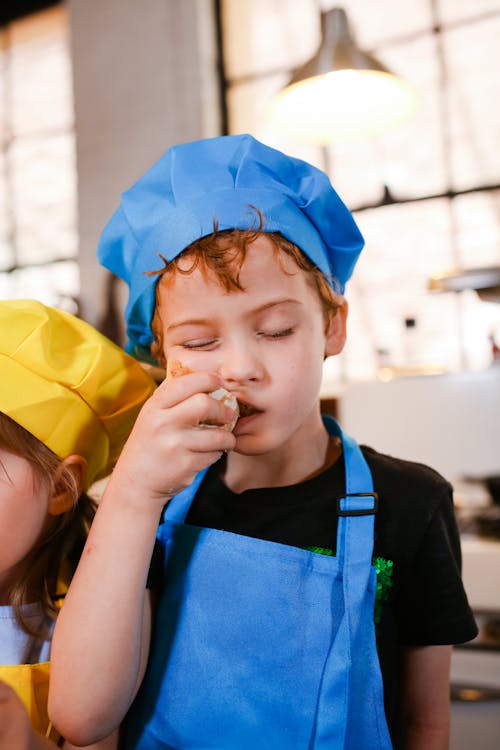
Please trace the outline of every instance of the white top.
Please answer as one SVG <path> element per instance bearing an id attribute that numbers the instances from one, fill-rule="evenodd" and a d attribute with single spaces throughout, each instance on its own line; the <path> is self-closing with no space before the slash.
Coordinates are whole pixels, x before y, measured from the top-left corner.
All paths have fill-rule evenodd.
<path id="1" fill-rule="evenodd" d="M 0 607 L 0 665 L 11 665 L 39 663 L 49 661 L 50 651 L 50 639 L 41 641 L 29 635 L 21 629 L 16 620 L 11 606 L 5 605 Z M 41 606 L 36 603 L 32 604 L 22 605 L 21 610 L 26 621 L 30 626 L 37 627 L 42 623 L 44 617 Z M 54 628 L 52 624 L 50 631 Z"/>

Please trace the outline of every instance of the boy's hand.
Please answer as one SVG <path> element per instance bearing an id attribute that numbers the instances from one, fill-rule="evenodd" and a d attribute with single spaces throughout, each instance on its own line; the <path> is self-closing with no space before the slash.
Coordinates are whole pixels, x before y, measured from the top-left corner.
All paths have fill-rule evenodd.
<path id="1" fill-rule="evenodd" d="M 143 407 L 113 473 L 111 480 L 116 490 L 118 485 L 142 505 L 146 499 L 157 501 L 160 508 L 166 501 L 190 484 L 198 472 L 218 460 L 224 451 L 233 450 L 236 438 L 224 426 L 234 418 L 234 411 L 223 402 L 208 395 L 222 386 L 217 374 L 203 372 L 195 372 L 163 381 Z M 208 423 L 213 429 L 206 429 Z"/>
<path id="2" fill-rule="evenodd" d="M 20 750 L 38 750 L 54 748 L 54 744 L 37 733 L 31 728 L 29 717 L 24 705 L 13 689 L 0 680 L 0 748 Z"/>
<path id="3" fill-rule="evenodd" d="M 239 405 L 236 397 L 224 388 L 218 387 L 215 391 L 211 391 L 209 395 L 217 400 L 222 401 L 231 408 L 231 416 L 226 423 L 223 424 L 223 428 L 229 431 L 233 431 L 239 416 Z M 167 365 L 166 378 L 167 380 L 189 374 L 193 372 L 191 369 L 184 365 L 178 360 L 169 358 Z M 203 426 L 209 427 L 218 426 L 209 422 L 204 422 Z"/>

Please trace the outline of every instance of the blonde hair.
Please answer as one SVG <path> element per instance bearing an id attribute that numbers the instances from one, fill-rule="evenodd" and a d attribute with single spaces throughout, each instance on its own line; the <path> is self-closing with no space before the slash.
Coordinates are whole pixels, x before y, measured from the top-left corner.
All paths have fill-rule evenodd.
<path id="1" fill-rule="evenodd" d="M 84 493 L 79 496 L 78 490 L 73 474 L 62 463 L 61 459 L 48 448 L 43 443 L 5 414 L 0 411 L 0 447 L 27 460 L 32 466 L 35 483 L 49 482 L 49 491 L 55 490 L 55 473 L 60 468 L 57 484 L 58 489 L 67 491 L 74 499 L 73 507 L 69 511 L 53 517 L 53 521 L 46 535 L 40 538 L 24 559 L 24 575 L 12 585 L 9 594 L 9 601 L 12 606 L 17 621 L 23 630 L 33 636 L 44 637 L 46 626 L 36 632 L 23 620 L 21 608 L 23 604 L 35 602 L 40 604 L 46 619 L 53 620 L 58 613 L 56 587 L 63 565 L 67 566 L 69 577 L 73 575 L 84 545 L 96 508 L 95 502 Z"/>
<path id="2" fill-rule="evenodd" d="M 165 266 L 158 270 L 149 272 L 149 275 L 159 275 L 160 281 L 173 279 L 176 274 L 189 275 L 198 267 L 204 273 L 212 272 L 225 292 L 245 291 L 240 281 L 240 274 L 248 248 L 262 234 L 271 241 L 278 261 L 286 273 L 282 259 L 283 254 L 293 259 L 298 268 L 305 273 L 309 283 L 317 292 L 324 314 L 326 331 L 342 303 L 342 296 L 334 289 L 340 287 L 335 279 L 328 280 L 325 274 L 295 245 L 278 232 L 263 232 L 264 217 L 258 209 L 252 207 L 258 218 L 258 226 L 253 229 L 242 230 L 238 229 L 219 231 L 215 220 L 213 233 L 195 241 L 170 262 L 159 254 Z M 156 287 L 155 304 L 151 327 L 154 340 L 151 346 L 151 354 L 161 366 L 166 365 L 163 349 L 163 330 L 159 309 L 159 282 Z M 186 268 L 185 264 L 187 258 L 191 264 Z"/>

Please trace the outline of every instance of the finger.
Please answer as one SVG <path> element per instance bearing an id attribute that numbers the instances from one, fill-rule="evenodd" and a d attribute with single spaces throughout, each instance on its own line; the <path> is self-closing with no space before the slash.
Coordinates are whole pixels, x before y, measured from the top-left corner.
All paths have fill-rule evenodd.
<path id="1" fill-rule="evenodd" d="M 217 374 L 203 371 L 191 373 L 171 380 L 164 380 L 158 387 L 152 397 L 158 405 L 164 408 L 168 408 L 178 404 L 197 393 L 208 393 L 215 390 L 221 386 L 221 380 Z"/>
<path id="2" fill-rule="evenodd" d="M 190 446 L 178 451 L 176 455 L 176 470 L 173 476 L 169 470 L 165 478 L 158 478 L 158 492 L 163 498 L 171 497 L 190 485 L 198 473 L 220 459 L 223 454 L 234 447 L 235 440 L 234 436 L 220 428 L 212 430 L 193 429 L 189 438 Z"/>
<path id="3" fill-rule="evenodd" d="M 220 453 L 230 451 L 234 449 L 236 442 L 235 436 L 230 432 L 221 427 L 214 426 L 208 428 L 204 426 L 200 426 L 191 430 L 186 440 L 188 444 L 188 450 L 192 453 L 211 453 L 209 452 Z"/>
<path id="4" fill-rule="evenodd" d="M 190 462 L 192 454 L 229 451 L 235 449 L 236 437 L 222 426 L 207 427 L 202 425 L 194 425 L 185 429 L 162 434 L 159 432 L 156 441 L 156 455 L 161 456 L 175 456 L 175 467 L 168 462 L 169 472 L 182 473 L 181 462 Z"/>
<path id="5" fill-rule="evenodd" d="M 167 420 L 170 427 L 175 422 L 176 426 L 192 427 L 216 425 L 223 426 L 232 422 L 234 415 L 234 411 L 223 401 L 218 400 L 206 393 L 197 392 L 169 409 L 162 409 L 163 414 L 159 414 L 159 419 L 165 418 L 165 429 L 167 429 Z"/>
<path id="6" fill-rule="evenodd" d="M 202 415 L 198 422 L 199 425 L 205 427 L 224 426 L 226 427 L 232 423 L 235 416 L 235 408 L 229 404 L 225 399 L 216 398 L 213 392 L 207 394 L 199 394 L 200 398 L 198 396 L 192 397 L 196 407 L 199 407 Z M 235 398 L 234 400 L 235 406 L 237 407 Z"/>

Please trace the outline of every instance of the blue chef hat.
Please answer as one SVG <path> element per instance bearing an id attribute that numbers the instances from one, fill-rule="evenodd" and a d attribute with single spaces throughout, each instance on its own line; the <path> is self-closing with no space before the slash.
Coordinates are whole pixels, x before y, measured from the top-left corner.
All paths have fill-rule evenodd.
<path id="1" fill-rule="evenodd" d="M 264 232 L 278 232 L 301 249 L 328 277 L 337 280 L 342 292 L 365 242 L 351 214 L 332 186 L 327 175 L 307 162 L 291 157 L 261 143 L 249 135 L 234 135 L 201 140 L 171 147 L 122 197 L 121 204 L 103 231 L 98 248 L 99 262 L 130 285 L 130 293 L 126 313 L 129 352 L 140 357 L 149 357 L 149 347 L 153 339 L 150 325 L 154 310 L 156 277 L 145 274 L 160 267 L 158 253 L 170 262 L 193 242 L 212 233 L 216 218 L 219 230 L 252 228 L 255 223 L 255 214 L 248 206 L 256 206 L 264 214 Z"/>

